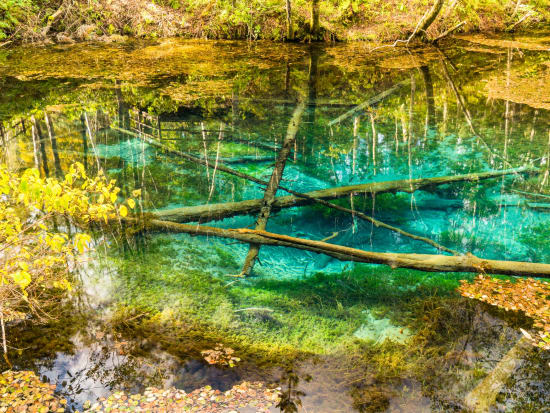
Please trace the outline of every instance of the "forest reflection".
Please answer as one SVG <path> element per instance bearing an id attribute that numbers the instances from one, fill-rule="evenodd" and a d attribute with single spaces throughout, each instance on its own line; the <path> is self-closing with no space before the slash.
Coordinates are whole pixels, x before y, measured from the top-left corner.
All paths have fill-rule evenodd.
<path id="1" fill-rule="evenodd" d="M 242 45 L 224 41 L 201 44 L 171 39 L 153 45 L 111 46 L 91 52 L 74 46 L 70 54 L 60 48 L 4 51 L 10 70 L 0 69 L 0 132 L 3 159 L 14 171 L 35 166 L 44 176 L 63 176 L 73 162 L 81 162 L 91 177 L 101 171 L 119 183 L 122 198 L 142 190 L 137 212 L 146 223 L 154 214 L 223 228 L 258 228 L 255 213 L 213 213 L 217 205 L 262 199 L 278 167 L 281 180 L 271 195 L 279 197 L 375 182 L 402 181 L 535 167 L 540 173 L 517 172 L 487 179 L 427 186 L 417 191 L 396 190 L 385 193 L 349 193 L 333 201 L 336 209 L 321 204 L 274 208 L 264 228 L 280 234 L 377 252 L 478 255 L 487 259 L 549 263 L 550 108 L 543 89 L 549 85 L 548 52 L 459 41 L 437 48 L 367 54 L 362 45 Z M 152 231 L 148 233 L 127 227 L 99 234 L 101 249 L 81 274 L 82 286 L 63 320 L 16 335 L 15 347 L 34 349 L 15 358 L 17 366 L 39 370 L 80 406 L 82 400 L 103 396 L 113 389 L 141 392 L 147 385 L 172 386 L 190 391 L 206 384 L 224 391 L 244 379 L 276 383 L 283 395 L 278 407 L 283 412 L 311 411 L 460 411 L 468 394 L 514 346 L 526 321 L 456 297 L 453 292 L 464 275 L 400 271 L 345 262 L 334 256 L 262 245 L 250 260 L 251 281 L 236 281 L 228 276 L 243 272 L 252 247 L 231 241 Z M 522 354 L 524 363 L 502 387 L 497 402 L 499 410 L 547 404 L 548 356 L 531 349 Z M 227 342 L 249 357 L 231 370 L 205 364 L 200 351 Z M 40 353 L 40 339 L 49 331 L 64 332 Z"/>

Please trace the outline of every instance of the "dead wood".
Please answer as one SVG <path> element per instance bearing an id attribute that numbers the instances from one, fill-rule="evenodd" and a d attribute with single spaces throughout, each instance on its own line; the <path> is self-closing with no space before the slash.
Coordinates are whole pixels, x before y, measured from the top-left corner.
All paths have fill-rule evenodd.
<path id="1" fill-rule="evenodd" d="M 265 190 L 264 195 L 259 215 L 257 219 L 255 229 L 261 231 L 265 230 L 272 208 L 279 185 L 283 175 L 287 159 L 294 144 L 299 127 L 301 119 L 305 109 L 305 103 L 301 102 L 296 108 L 293 113 L 282 148 L 279 153 L 269 182 Z M 251 273 L 259 253 L 260 244 L 251 244 L 250 248 L 241 272 L 240 276 L 247 276 Z"/>
<path id="2" fill-rule="evenodd" d="M 397 253 L 387 253 L 373 252 L 317 241 L 299 238 L 263 231 L 248 229 L 227 229 L 197 225 L 184 224 L 154 219 L 145 223 L 145 230 L 178 233 L 185 233 L 198 236 L 211 236 L 236 240 L 251 244 L 287 247 L 310 251 L 331 256 L 340 260 L 385 265 L 395 268 L 405 268 L 430 272 L 462 272 L 550 278 L 550 264 L 481 259 L 470 254 L 457 256 Z M 126 220 L 137 224 L 137 220 L 131 218 Z"/>
<path id="3" fill-rule="evenodd" d="M 189 207 L 156 212 L 159 218 L 177 222 L 188 222 L 199 221 L 204 222 L 221 219 L 237 215 L 244 215 L 259 212 L 254 206 L 247 207 L 247 203 L 261 202 L 261 200 L 235 202 L 227 209 L 228 204 L 213 204 L 205 206 Z M 309 202 L 297 204 L 297 201 L 293 203 L 283 203 L 288 206 L 275 205 L 277 209 L 314 203 L 318 203 L 327 207 L 351 214 L 372 223 L 376 226 L 390 230 L 412 239 L 426 243 L 438 249 L 455 255 L 459 253 L 425 237 L 415 235 L 392 226 L 360 212 L 328 202 L 314 194 L 324 191 L 315 191 L 311 193 L 300 193 L 279 185 L 279 189 L 289 193 L 296 197 Z M 113 126 L 112 128 L 142 139 L 150 144 L 190 161 L 206 166 L 211 166 L 211 163 L 207 163 L 204 159 L 167 147 L 153 139 Z M 240 172 L 219 163 L 216 169 L 261 185 L 267 186 L 268 182 Z M 342 198 L 354 193 L 378 193 L 402 191 L 398 185 L 392 189 L 375 188 L 369 189 L 365 187 L 361 189 L 353 190 L 328 199 Z M 504 173 L 496 172 L 497 175 L 481 175 L 477 178 L 468 177 L 463 180 L 482 179 L 505 175 L 509 173 L 519 173 L 528 171 L 528 169 L 521 169 L 512 170 Z M 405 192 L 410 192 L 411 186 L 403 184 L 401 188 L 405 188 Z M 231 206 L 235 206 L 234 214 L 230 211 Z M 446 180 L 440 184 L 449 183 Z M 377 188 L 382 183 L 376 183 Z M 443 177 L 453 179 L 457 177 Z M 393 182 L 406 182 L 404 181 L 389 181 Z M 355 188 L 356 186 L 343 188 Z"/>
<path id="4" fill-rule="evenodd" d="M 413 179 L 377 182 L 324 189 L 301 194 L 292 191 L 293 195 L 276 197 L 271 208 L 275 210 L 312 204 L 321 200 L 329 200 L 347 197 L 352 194 L 364 194 L 370 196 L 377 194 L 403 192 L 412 193 L 420 189 L 426 189 L 446 184 L 460 182 L 476 182 L 481 180 L 499 177 L 512 174 L 532 172 L 539 172 L 536 168 L 525 167 L 498 171 L 493 171 L 460 175 Z M 204 222 L 242 215 L 254 214 L 260 211 L 263 199 L 254 199 L 244 201 L 185 207 L 159 211 L 155 212 L 155 216 L 160 219 L 177 222 Z M 255 179 L 254 181 L 263 185 L 265 181 Z M 284 188 L 288 192 L 292 192 Z"/>
<path id="5" fill-rule="evenodd" d="M 466 24 L 466 21 L 463 21 L 450 28 L 432 40 L 431 41 L 432 43 L 436 43 L 440 40 L 448 36 L 456 31 Z"/>

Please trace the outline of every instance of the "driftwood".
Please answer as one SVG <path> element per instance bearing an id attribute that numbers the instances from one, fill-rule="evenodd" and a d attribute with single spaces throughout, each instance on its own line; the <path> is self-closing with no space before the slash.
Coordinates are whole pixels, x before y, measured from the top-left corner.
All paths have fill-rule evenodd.
<path id="1" fill-rule="evenodd" d="M 272 208 L 275 210 L 311 204 L 323 200 L 329 200 L 341 198 L 354 194 L 376 195 L 374 194 L 402 192 L 412 193 L 418 190 L 456 182 L 471 182 L 513 174 L 528 172 L 538 172 L 537 168 L 520 168 L 497 171 L 450 176 L 377 182 L 324 189 L 301 194 L 307 196 L 290 195 L 275 198 Z M 262 204 L 262 198 L 244 201 L 185 207 L 159 211 L 155 212 L 155 216 L 160 219 L 177 222 L 204 222 L 242 215 L 254 214 L 259 212 Z"/>
<path id="2" fill-rule="evenodd" d="M 255 229 L 261 231 L 265 230 L 279 186 L 285 167 L 289 155 L 297 134 L 302 116 L 305 109 L 305 103 L 301 102 L 295 109 L 288 127 L 286 136 L 281 150 L 278 155 L 270 180 L 266 188 L 259 215 L 257 219 Z M 250 244 L 250 248 L 244 263 L 240 276 L 248 276 L 251 272 L 258 256 L 260 247 L 259 244 Z"/>
<path id="3" fill-rule="evenodd" d="M 550 264 L 480 259 L 470 254 L 459 256 L 419 254 L 371 252 L 324 242 L 299 238 L 273 233 L 248 229 L 226 229 L 206 226 L 185 224 L 153 219 L 145 222 L 144 230 L 178 233 L 185 233 L 198 236 L 212 236 L 236 240 L 251 244 L 278 246 L 287 247 L 310 251 L 331 256 L 340 260 L 385 265 L 395 268 L 405 268 L 430 272 L 462 272 L 550 278 Z M 136 219 L 131 218 L 125 220 L 130 222 L 139 223 Z"/>
<path id="4" fill-rule="evenodd" d="M 491 407 L 496 401 L 498 394 L 505 385 L 506 382 L 519 367 L 523 362 L 523 354 L 531 347 L 528 340 L 523 336 L 508 352 L 499 362 L 495 367 L 465 398 L 465 404 L 469 411 L 476 413 L 483 413 L 488 412 Z"/>
<path id="5" fill-rule="evenodd" d="M 454 254 L 459 254 L 455 251 L 447 248 L 425 237 L 418 236 L 389 225 L 364 214 L 326 201 L 310 194 L 306 194 L 295 191 L 279 185 L 279 189 L 289 193 L 297 197 L 310 201 L 310 203 L 318 203 L 330 208 L 351 214 L 374 224 L 375 226 L 384 228 L 395 232 L 418 241 L 425 242 L 439 250 L 445 251 Z M 155 140 L 128 130 L 112 126 L 112 128 L 142 139 L 152 145 L 160 148 L 170 153 L 175 156 L 181 157 L 192 162 L 200 164 L 212 168 L 212 164 L 207 162 L 203 159 L 165 146 Z M 217 169 L 226 173 L 245 179 L 263 186 L 267 186 L 268 182 L 240 172 L 226 166 L 222 163 L 218 163 Z M 222 219 L 233 215 L 222 215 L 217 218 L 210 218 L 208 214 L 202 214 L 194 218 L 186 218 L 174 219 L 178 222 L 190 222 L 196 220 L 200 220 L 207 221 L 213 219 Z M 174 220 L 170 211 L 157 211 L 157 216 L 169 220 Z M 234 215 L 249 213 L 245 210 Z M 251 212 L 258 212 L 257 209 Z M 220 206 L 225 204 L 216 204 Z"/>
<path id="6" fill-rule="evenodd" d="M 370 99 L 362 103 L 335 119 L 329 122 L 328 125 L 330 127 L 354 115 L 359 112 L 364 111 L 364 110 L 381 101 L 409 83 L 409 79 L 398 83 L 390 88 L 384 91 Z"/>

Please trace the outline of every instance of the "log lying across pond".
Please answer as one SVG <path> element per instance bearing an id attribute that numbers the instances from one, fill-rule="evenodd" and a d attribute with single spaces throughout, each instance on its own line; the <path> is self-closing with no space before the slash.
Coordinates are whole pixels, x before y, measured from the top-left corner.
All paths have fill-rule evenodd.
<path id="1" fill-rule="evenodd" d="M 537 172 L 537 168 L 519 168 L 461 175 L 401 180 L 378 182 L 324 189 L 305 193 L 309 198 L 293 195 L 277 197 L 272 205 L 272 209 L 276 210 L 315 203 L 315 199 L 328 200 L 342 198 L 354 194 L 363 194 L 372 195 L 386 193 L 406 192 L 411 193 L 420 189 L 426 189 L 440 185 L 458 182 L 478 181 L 513 174 L 532 172 Z M 260 211 L 262 204 L 262 198 L 244 201 L 185 207 L 159 211 L 154 214 L 159 219 L 181 223 L 190 222 L 205 222 L 227 218 L 232 216 L 254 214 Z"/>
<path id="2" fill-rule="evenodd" d="M 313 203 L 318 203 L 329 208 L 345 212 L 370 222 L 377 226 L 396 232 L 402 235 L 428 244 L 436 248 L 441 251 L 445 251 L 453 254 L 458 255 L 458 252 L 445 247 L 425 237 L 415 235 L 384 223 L 363 213 L 343 207 L 315 197 L 292 190 L 283 186 L 279 185 L 278 189 L 300 198 L 307 199 Z M 214 168 L 214 164 L 204 159 L 170 148 L 159 142 L 144 135 L 140 135 L 127 130 L 112 126 L 112 129 L 118 130 L 144 140 L 144 141 L 161 149 L 175 156 L 181 157 L 191 162 L 205 166 L 208 168 Z M 268 186 L 269 182 L 259 179 L 255 177 L 238 171 L 229 167 L 222 162 L 217 162 L 216 169 L 231 175 L 236 176 L 263 186 Z"/>
<path id="3" fill-rule="evenodd" d="M 310 251 L 331 256 L 340 260 L 385 265 L 395 268 L 404 268 L 432 272 L 458 272 L 479 273 L 550 278 L 550 264 L 508 261 L 490 260 L 479 258 L 470 254 L 459 256 L 396 253 L 387 253 L 371 252 L 324 242 L 293 237 L 270 232 L 247 229 L 226 229 L 207 226 L 184 224 L 154 219 L 145 222 L 145 230 L 178 233 L 185 233 L 197 236 L 211 236 L 237 240 L 242 242 L 255 244 L 287 247 Z"/>

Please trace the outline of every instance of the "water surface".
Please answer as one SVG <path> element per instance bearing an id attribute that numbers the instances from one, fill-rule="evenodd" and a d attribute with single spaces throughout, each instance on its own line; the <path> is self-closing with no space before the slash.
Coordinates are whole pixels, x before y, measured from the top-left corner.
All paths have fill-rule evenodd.
<path id="1" fill-rule="evenodd" d="M 353 197 L 336 201 L 408 232 L 427 237 L 451 249 L 489 259 L 549 262 L 550 189 L 547 182 L 550 153 L 550 42 L 546 36 L 499 40 L 470 37 L 453 40 L 439 49 L 369 51 L 369 44 L 321 46 L 168 40 L 110 45 L 90 44 L 4 50 L 0 52 L 0 114 L 5 162 L 15 169 L 37 166 L 48 175 L 62 174 L 72 162 L 81 161 L 91 175 L 101 169 L 120 184 L 123 197 L 141 188 L 140 211 L 151 212 L 181 207 L 262 198 L 264 187 L 190 162 L 169 152 L 176 150 L 225 164 L 240 171 L 268 181 L 294 111 L 300 101 L 308 102 L 281 184 L 300 192 L 368 182 L 443 176 L 533 166 L 542 169 L 540 174 L 513 174 L 496 179 L 439 186 L 416 192 Z M 324 255 L 284 248 L 262 246 L 253 277 L 241 281 L 229 276 L 239 273 L 249 245 L 219 239 L 155 233 L 123 235 L 115 228 L 112 234 L 98 234 L 99 247 L 79 274 L 81 289 L 59 312 L 59 320 L 41 327 L 17 326 L 13 345 L 24 350 L 15 361 L 18 368 L 32 368 L 56 384 L 76 407 L 116 390 L 141 391 L 147 384 L 191 390 L 207 384 L 225 390 L 241 380 L 262 380 L 282 387 L 289 397 L 283 411 L 348 412 L 464 410 L 466 395 L 482 381 L 520 338 L 519 327 L 529 328 L 529 321 L 458 297 L 454 291 L 461 279 L 472 279 L 473 274 L 427 273 L 343 262 Z M 431 246 L 317 204 L 275 212 L 267 224 L 268 231 L 373 251 L 436 254 L 442 253 Z M 521 365 L 501 384 L 493 411 L 548 411 L 550 374 L 547 353 L 533 349 L 524 351 Z M 210 367 L 199 354 L 220 341 L 233 348 L 242 360 L 235 368 Z M 229 228 L 254 227 L 256 216 L 237 216 L 206 224 Z M 353 109 L 389 90 L 386 97 L 360 110 Z M 143 137 L 162 143 L 167 151 L 146 142 Z"/>

